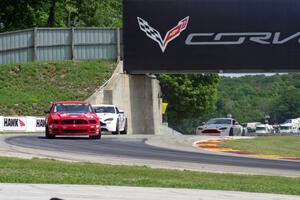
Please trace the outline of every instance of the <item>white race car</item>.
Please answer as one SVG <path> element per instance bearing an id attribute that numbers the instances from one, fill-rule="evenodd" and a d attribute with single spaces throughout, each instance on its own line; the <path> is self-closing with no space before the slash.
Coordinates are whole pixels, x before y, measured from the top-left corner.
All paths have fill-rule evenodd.
<path id="1" fill-rule="evenodd" d="M 256 134 L 273 134 L 275 132 L 272 126 L 268 124 L 259 124 L 261 125 L 257 125 L 256 128 Z"/>
<path id="2" fill-rule="evenodd" d="M 95 111 L 97 115 L 100 119 L 101 125 L 101 130 L 104 131 L 108 131 L 112 133 L 113 134 L 127 134 L 127 120 L 125 116 L 123 111 L 119 111 L 119 109 L 114 105 L 110 105 L 103 104 L 99 105 L 92 105 L 92 106 Z"/>
<path id="3" fill-rule="evenodd" d="M 197 127 L 197 134 L 203 135 L 214 136 L 242 136 L 243 134 L 243 127 L 240 125 L 239 125 L 237 121 L 231 118 L 213 118 L 215 119 L 211 119 L 206 123 L 205 123 L 201 126 Z"/>

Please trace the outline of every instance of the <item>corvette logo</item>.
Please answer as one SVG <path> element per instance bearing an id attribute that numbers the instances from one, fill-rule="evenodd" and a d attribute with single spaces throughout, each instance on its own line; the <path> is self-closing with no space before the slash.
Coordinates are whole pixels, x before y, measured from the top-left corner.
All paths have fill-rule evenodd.
<path id="1" fill-rule="evenodd" d="M 169 42 L 170 42 L 179 36 L 182 31 L 185 30 L 188 24 L 189 18 L 189 16 L 188 16 L 183 19 L 174 27 L 168 31 L 163 39 L 158 31 L 150 26 L 147 21 L 139 17 L 137 17 L 139 27 L 142 31 L 146 33 L 147 36 L 158 43 L 163 53 L 164 53 L 165 50 Z"/>

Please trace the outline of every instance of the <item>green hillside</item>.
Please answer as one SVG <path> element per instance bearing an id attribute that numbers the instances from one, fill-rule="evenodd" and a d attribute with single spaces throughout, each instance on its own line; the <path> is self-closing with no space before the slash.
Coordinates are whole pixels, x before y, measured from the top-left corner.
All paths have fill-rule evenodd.
<path id="1" fill-rule="evenodd" d="M 83 100 L 88 97 L 111 76 L 111 75 L 117 64 L 111 61 L 96 60 L 92 61 L 68 61 L 46 62 L 39 62 L 20 64 L 0 65 L 0 115 L 44 115 L 43 110 L 49 107 L 51 101 L 58 100 Z"/>
<path id="2" fill-rule="evenodd" d="M 267 76 L 262 75 L 254 76 L 248 76 L 235 78 L 225 77 L 221 77 L 218 87 L 218 99 L 216 104 L 217 110 L 213 115 L 220 116 L 224 116 L 229 113 L 233 115 L 238 120 L 242 122 L 257 121 L 263 121 L 266 114 L 270 115 L 272 123 L 281 123 L 286 119 L 300 117 L 300 74 L 296 73 L 292 73 L 290 74 Z"/>

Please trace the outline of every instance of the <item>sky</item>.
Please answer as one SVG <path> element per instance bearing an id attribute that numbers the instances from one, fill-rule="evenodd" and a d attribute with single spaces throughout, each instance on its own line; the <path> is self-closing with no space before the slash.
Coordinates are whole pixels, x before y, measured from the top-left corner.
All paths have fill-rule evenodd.
<path id="1" fill-rule="evenodd" d="M 252 76 L 256 75 L 260 75 L 271 76 L 277 74 L 275 73 L 221 73 L 218 75 L 228 77 L 239 77 L 252 75 Z"/>

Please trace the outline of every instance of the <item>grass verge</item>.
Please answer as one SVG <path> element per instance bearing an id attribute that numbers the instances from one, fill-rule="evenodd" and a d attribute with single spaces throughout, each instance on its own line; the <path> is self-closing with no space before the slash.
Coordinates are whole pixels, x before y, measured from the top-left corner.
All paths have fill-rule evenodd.
<path id="1" fill-rule="evenodd" d="M 116 66 L 116 63 L 108 60 L 93 60 L 89 61 L 69 61 L 37 62 L 18 64 L 0 65 L 0 115 L 25 115 L 44 116 L 43 110 L 50 107 L 50 101 L 61 100 L 83 100 L 90 96 L 93 92 L 107 80 L 108 80 Z"/>
<path id="2" fill-rule="evenodd" d="M 132 186 L 155 187 L 187 188 L 198 189 L 228 190 L 253 192 L 274 193 L 300 195 L 300 178 L 277 177 L 267 176 L 235 175 L 231 174 L 202 173 L 198 172 L 173 170 L 155 169 L 144 167 L 118 166 L 94 164 L 82 163 L 72 163 L 57 161 L 36 159 L 30 160 L 26 160 L 14 158 L 8 158 L 0 157 L 0 182 L 5 183 L 37 183 L 60 184 L 81 184 L 104 185 Z"/>
<path id="3" fill-rule="evenodd" d="M 300 137 L 298 136 L 268 136 L 264 137 L 256 137 L 255 139 L 229 140 L 220 143 L 221 146 L 225 147 L 239 150 L 245 152 L 249 152 L 261 154 L 274 154 L 283 156 L 300 157 Z"/>

